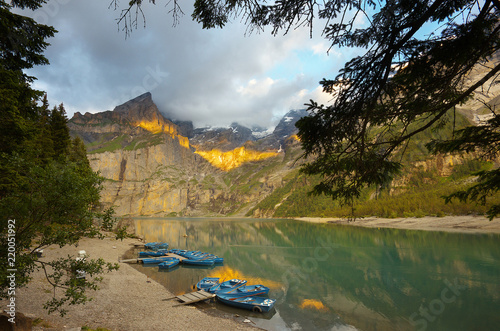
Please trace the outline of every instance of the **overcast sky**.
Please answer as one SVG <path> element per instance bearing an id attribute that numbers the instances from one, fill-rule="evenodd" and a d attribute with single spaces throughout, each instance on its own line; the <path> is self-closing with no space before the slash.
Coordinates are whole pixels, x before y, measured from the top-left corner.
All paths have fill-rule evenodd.
<path id="1" fill-rule="evenodd" d="M 51 106 L 63 102 L 70 119 L 76 111 L 93 113 L 112 109 L 116 106 L 147 91 L 151 92 L 158 108 L 172 118 L 192 121 L 198 127 L 206 125 L 226 126 L 234 121 L 246 125 L 271 126 L 289 110 L 303 108 L 310 98 L 325 104 L 330 99 L 322 93 L 318 82 L 323 78 L 334 78 L 344 63 L 354 55 L 354 50 L 332 50 L 327 54 L 329 44 L 321 35 L 321 26 L 317 26 L 312 40 L 307 29 L 296 30 L 286 35 L 271 36 L 269 29 L 259 34 L 245 34 L 246 27 L 238 21 L 229 24 L 223 29 L 203 30 L 201 25 L 191 20 L 192 1 L 180 1 L 185 14 L 175 28 L 164 1 L 157 1 L 156 7 L 145 1 L 146 29 L 139 21 L 139 26 L 127 39 L 124 32 L 118 30 L 116 22 L 119 12 L 108 8 L 110 0 L 50 0 L 43 8 L 28 14 L 39 22 L 54 26 L 59 32 L 48 41 L 52 44 L 45 53 L 51 64 L 35 68 L 29 72 L 38 78 L 34 87 L 46 91 Z"/>

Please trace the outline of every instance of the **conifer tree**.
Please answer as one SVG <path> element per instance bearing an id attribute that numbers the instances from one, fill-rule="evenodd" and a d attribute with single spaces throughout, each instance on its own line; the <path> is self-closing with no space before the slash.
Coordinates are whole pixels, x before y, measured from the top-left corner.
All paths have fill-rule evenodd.
<path id="1" fill-rule="evenodd" d="M 71 138 L 69 134 L 69 129 L 67 125 L 68 119 L 62 102 L 58 107 L 54 107 L 51 113 L 50 120 L 51 140 L 52 138 L 53 147 L 56 157 L 63 157 L 68 154 L 71 142 Z"/>
<path id="2" fill-rule="evenodd" d="M 70 161 L 81 165 L 90 168 L 90 164 L 88 159 L 87 156 L 87 151 L 83 141 L 80 137 L 76 136 L 78 137 L 73 138 L 71 142 L 71 145 L 69 153 L 69 159 Z"/>
<path id="3" fill-rule="evenodd" d="M 50 312 L 57 311 L 64 313 L 67 305 L 83 303 L 89 300 L 85 291 L 95 288 L 99 278 L 89 278 L 84 282 L 76 282 L 73 274 L 64 274 L 76 267 L 74 258 L 66 258 L 55 261 L 40 261 L 35 251 L 53 245 L 63 246 L 75 244 L 84 236 L 94 237 L 100 235 L 93 223 L 94 218 L 104 215 L 99 210 L 99 195 L 102 180 L 82 158 L 82 147 L 78 141 L 74 143 L 75 149 L 74 156 L 70 152 L 71 141 L 68 130 L 66 114 L 62 104 L 50 113 L 47 98 L 43 97 L 41 106 L 37 106 L 44 93 L 33 89 L 31 84 L 35 78 L 25 74 L 23 70 L 49 63 L 42 53 L 48 45 L 46 39 L 52 37 L 56 31 L 53 27 L 40 24 L 28 17 L 15 13 L 14 8 L 35 10 L 43 4 L 46 0 L 13 0 L 8 3 L 0 0 L 0 238 L 0 297 L 7 297 L 10 285 L 7 276 L 16 269 L 16 289 L 20 288 L 29 283 L 34 270 L 43 268 L 46 272 L 47 279 L 54 287 L 63 289 L 65 295 L 51 299 L 45 306 Z M 77 268 L 93 276 L 116 269 L 117 265 L 89 259 L 78 264 Z"/>
<path id="4" fill-rule="evenodd" d="M 55 154 L 54 150 L 54 146 L 52 137 L 50 124 L 51 118 L 51 112 L 49 108 L 49 104 L 47 94 L 44 94 L 41 106 L 39 106 L 39 112 L 37 126 L 37 134 L 34 142 L 36 145 L 35 150 L 37 154 L 40 161 L 45 163 L 49 160 L 53 158 Z"/>

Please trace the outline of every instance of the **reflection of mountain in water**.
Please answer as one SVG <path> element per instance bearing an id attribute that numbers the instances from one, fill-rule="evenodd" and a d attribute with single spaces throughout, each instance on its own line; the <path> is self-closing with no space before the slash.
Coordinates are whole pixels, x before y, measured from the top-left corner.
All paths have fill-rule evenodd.
<path id="1" fill-rule="evenodd" d="M 154 219 L 137 220 L 137 232 L 149 241 L 168 241 L 171 247 L 207 251 L 225 257 L 225 266 L 211 269 L 183 270 L 160 274 L 160 281 L 175 291 L 189 291 L 192 285 L 204 276 L 218 276 L 224 278 L 245 278 L 254 283 L 263 283 L 271 288 L 270 296 L 279 299 L 275 309 L 288 326 L 299 326 L 303 329 L 330 330 L 334 325 L 347 327 L 351 325 L 363 330 L 412 330 L 411 323 L 421 327 L 425 321 L 428 330 L 473 329 L 479 325 L 481 329 L 493 329 L 499 318 L 496 313 L 500 307 L 500 249 L 497 235 L 473 235 L 385 229 L 378 230 L 325 224 L 310 224 L 294 221 L 240 221 L 192 219 L 178 220 Z M 448 288 L 447 298 L 455 297 L 445 304 L 440 300 L 441 293 Z M 421 315 L 421 309 L 427 309 L 427 319 Z M 157 270 L 146 271 L 153 275 Z"/>

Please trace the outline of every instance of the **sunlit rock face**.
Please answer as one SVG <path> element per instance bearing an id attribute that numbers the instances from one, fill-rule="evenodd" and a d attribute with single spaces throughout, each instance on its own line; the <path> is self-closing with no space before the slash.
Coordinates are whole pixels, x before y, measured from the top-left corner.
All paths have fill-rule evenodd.
<path id="1" fill-rule="evenodd" d="M 246 148 L 242 146 L 231 151 L 226 152 L 216 149 L 209 151 L 196 151 L 196 153 L 200 155 L 208 161 L 213 165 L 222 170 L 227 171 L 238 167 L 247 162 L 257 161 L 276 156 L 279 153 L 275 152 L 262 152 L 244 149 Z"/>

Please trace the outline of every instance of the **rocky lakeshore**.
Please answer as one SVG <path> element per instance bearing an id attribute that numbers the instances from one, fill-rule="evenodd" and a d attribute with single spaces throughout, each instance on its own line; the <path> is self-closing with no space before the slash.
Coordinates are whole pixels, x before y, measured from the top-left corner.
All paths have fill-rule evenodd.
<path id="1" fill-rule="evenodd" d="M 398 218 L 393 219 L 372 217 L 368 218 L 359 218 L 353 221 L 348 221 L 347 219 L 333 218 L 313 218 L 309 217 L 295 218 L 297 220 L 316 223 L 325 223 L 340 224 L 372 228 L 389 228 L 413 230 L 454 232 L 467 233 L 500 233 L 500 219 L 498 218 L 489 221 L 485 216 L 444 216 L 446 217 Z"/>
<path id="2" fill-rule="evenodd" d="M 89 293 L 93 300 L 84 305 L 70 306 L 67 314 L 63 317 L 56 313 L 48 315 L 42 304 L 51 299 L 53 292 L 53 288 L 46 280 L 42 270 L 34 273 L 33 279 L 28 287 L 16 290 L 16 310 L 33 320 L 33 330 L 79 330 L 83 327 L 94 329 L 133 331 L 142 330 L 256 330 L 249 324 L 244 323 L 242 317 L 234 318 L 226 318 L 209 315 L 191 306 L 184 306 L 172 307 L 179 302 L 175 300 L 164 300 L 173 296 L 166 288 L 147 277 L 127 264 L 121 262 L 119 270 L 104 275 L 98 291 Z M 62 248 L 52 246 L 44 250 L 44 255 L 42 259 L 48 261 L 58 257 L 71 256 L 76 256 L 80 250 L 85 250 L 90 258 L 102 258 L 108 262 L 117 262 L 121 256 L 138 240 L 128 239 L 119 242 L 110 236 L 103 240 L 95 239 L 82 239 L 78 246 L 66 246 Z M 6 300 L 1 300 L 2 308 L 5 310 Z"/>

